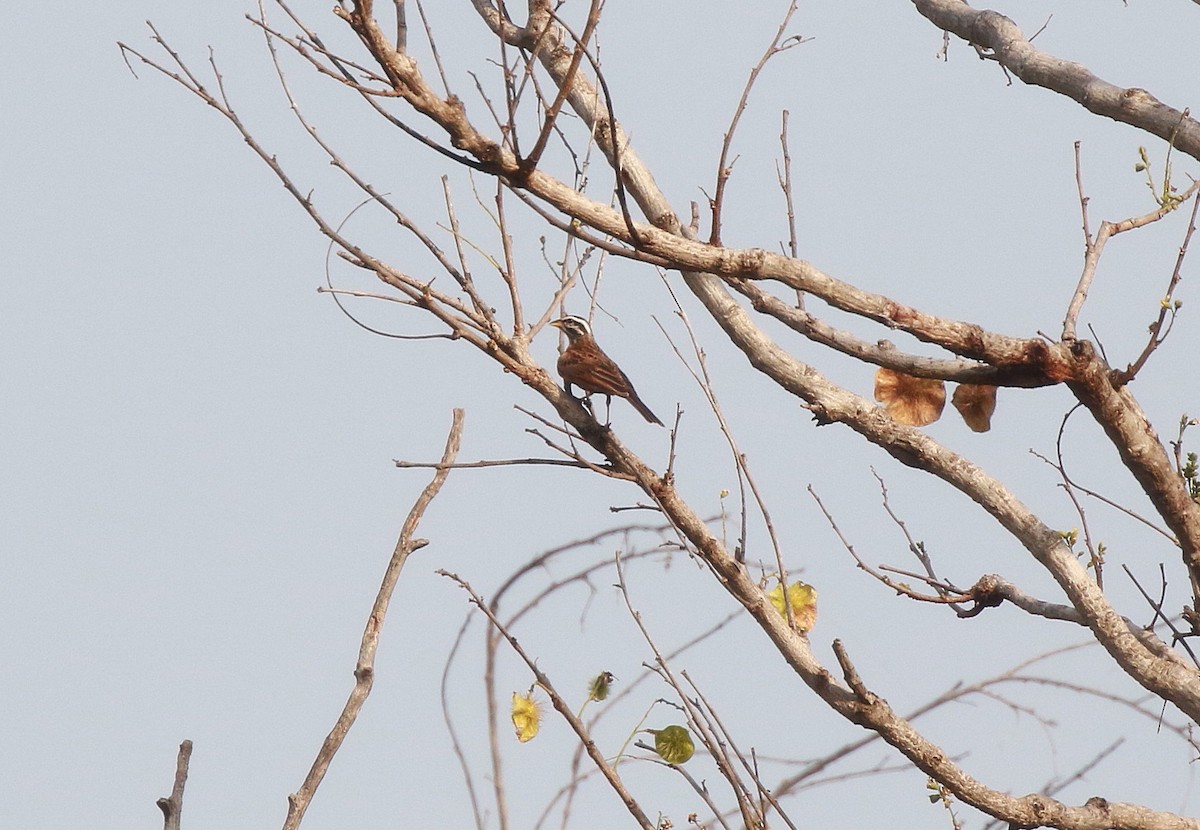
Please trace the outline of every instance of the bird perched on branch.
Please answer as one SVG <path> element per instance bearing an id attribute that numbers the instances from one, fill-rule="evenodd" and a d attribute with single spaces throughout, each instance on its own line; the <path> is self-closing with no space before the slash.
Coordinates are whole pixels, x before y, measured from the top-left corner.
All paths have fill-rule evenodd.
<path id="1" fill-rule="evenodd" d="M 568 339 L 567 347 L 558 358 L 557 369 L 564 381 L 567 394 L 572 394 L 572 385 L 578 386 L 588 395 L 595 393 L 604 394 L 606 398 L 606 413 L 612 396 L 625 397 L 648 422 L 662 426 L 661 422 L 639 397 L 629 379 L 616 363 L 603 352 L 594 339 L 589 322 L 580 317 L 571 315 L 549 323 L 564 333 Z"/>

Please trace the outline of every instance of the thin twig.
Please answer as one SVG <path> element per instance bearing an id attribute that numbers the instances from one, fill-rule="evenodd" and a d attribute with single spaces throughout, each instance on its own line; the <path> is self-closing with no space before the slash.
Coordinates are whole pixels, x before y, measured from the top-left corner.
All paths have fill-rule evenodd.
<path id="1" fill-rule="evenodd" d="M 505 209 L 504 196 L 508 186 L 497 178 L 495 197 L 497 226 L 504 258 L 504 265 L 499 270 L 500 275 L 508 290 L 513 332 L 514 336 L 520 336 L 525 330 L 524 315 L 517 278 L 517 264 L 513 246 L 513 239 L 508 227 L 507 213 Z"/>
<path id="2" fill-rule="evenodd" d="M 732 734 L 725 725 L 716 710 L 700 688 L 692 679 L 685 669 L 679 673 L 690 685 L 712 730 L 720 734 L 720 745 L 727 743 L 732 750 L 731 757 L 741 763 L 744 769 L 756 786 L 759 797 L 759 813 L 765 817 L 767 813 L 764 804 L 769 804 L 791 830 L 798 830 L 779 802 L 761 780 L 753 748 L 748 759 L 746 753 L 739 749 Z"/>
<path id="3" fill-rule="evenodd" d="M 586 51 L 588 42 L 599 24 L 601 8 L 603 4 L 601 0 L 592 0 L 583 31 L 578 38 L 569 66 L 563 78 L 557 82 L 558 91 L 554 100 L 546 110 L 543 124 L 532 150 L 527 158 L 523 160 L 523 167 L 527 172 L 537 167 L 563 105 L 573 86 L 575 76 Z"/>
<path id="4" fill-rule="evenodd" d="M 449 683 L 450 671 L 471 622 L 475 617 L 467 613 L 446 658 L 439 686 L 440 698 L 443 720 L 446 725 L 454 753 L 462 771 L 475 823 L 476 830 L 484 830 L 486 824 L 474 782 L 474 778 L 464 750 L 454 725 L 449 702 Z"/>
<path id="5" fill-rule="evenodd" d="M 684 324 L 699 371 L 694 370 L 682 354 L 660 322 L 655 321 L 675 352 L 680 361 L 692 376 L 704 395 L 731 453 L 737 473 L 740 490 L 741 518 L 739 539 L 734 551 L 735 559 L 744 563 L 748 550 L 747 505 L 745 488 L 748 487 L 764 524 L 781 582 L 787 591 L 788 578 L 781 545 L 766 501 L 751 471 L 747 457 L 738 446 L 732 427 L 727 420 L 717 394 L 715 384 L 709 372 L 705 353 L 698 340 L 689 318 L 672 290 L 670 291 L 676 306 L 676 314 Z M 790 604 L 785 602 L 786 614 L 790 624 L 794 624 Z"/>
<path id="6" fill-rule="evenodd" d="M 1103 590 L 1103 545 L 1094 545 L 1091 529 L 1087 519 L 1087 514 L 1075 493 L 1075 488 L 1065 470 L 1065 461 L 1062 448 L 1065 430 L 1068 420 L 1075 411 L 1081 408 L 1082 404 L 1076 404 L 1063 416 L 1056 438 L 1055 448 L 1057 462 L 1051 465 L 1058 471 L 1062 481 L 1061 486 L 1067 494 L 1075 509 L 1083 532 L 1084 543 L 1088 551 L 1090 564 L 1095 575 L 1097 586 Z M 1031 449 L 1031 453 L 1045 462 L 1050 462 Z"/>
<path id="7" fill-rule="evenodd" d="M 556 466 L 566 466 L 575 468 L 590 469 L 589 465 L 574 460 L 566 459 L 536 458 L 526 458 L 522 459 L 503 459 L 456 463 L 447 465 L 440 462 L 414 462 L 397 459 L 393 460 L 397 468 L 413 469 L 477 469 L 501 466 L 545 465 Z"/>
<path id="8" fill-rule="evenodd" d="M 665 659 L 645 625 L 642 615 L 636 608 L 629 594 L 620 554 L 615 557 L 617 584 L 629 614 L 656 658 L 652 668 L 677 694 L 682 709 L 702 744 L 708 749 L 722 776 L 731 787 L 746 827 L 766 826 L 749 796 L 749 790 L 740 779 L 730 760 L 703 717 L 698 705 L 689 698 L 676 678 L 669 662 Z M 680 769 L 676 764 L 671 766 Z"/>
<path id="9" fill-rule="evenodd" d="M 1087 247 L 1084 260 L 1084 267 L 1064 319 L 1062 337 L 1063 341 L 1075 341 L 1077 321 L 1093 281 L 1097 267 L 1107 241 L 1118 234 L 1146 226 L 1161 219 L 1170 213 L 1181 203 L 1195 194 L 1200 187 L 1200 180 L 1196 180 L 1174 201 L 1163 204 L 1156 210 L 1140 216 L 1132 217 L 1116 222 L 1103 221 L 1093 243 Z"/>
<path id="10" fill-rule="evenodd" d="M 799 258 L 797 229 L 794 202 L 794 183 L 792 177 L 788 127 L 790 113 L 786 109 L 782 111 L 780 140 L 783 163 L 783 168 L 781 172 L 777 170 L 777 178 L 785 199 L 789 237 L 787 248 L 787 254 L 793 258 Z M 802 291 L 796 290 L 796 308 L 804 309 L 804 295 Z"/>
<path id="11" fill-rule="evenodd" d="M 764 67 L 775 56 L 807 41 L 797 34 L 784 39 L 785 31 L 797 8 L 797 0 L 792 0 L 771 42 L 756 65 L 752 68 L 723 140 L 718 166 L 715 191 L 711 201 L 712 222 L 709 243 L 713 245 L 721 245 L 722 211 L 726 186 L 732 172 L 733 161 L 728 160 L 736 130 L 741 118 L 746 109 L 751 91 Z"/>
<path id="12" fill-rule="evenodd" d="M 1196 666 L 1200 669 L 1200 660 L 1191 648 L 1185 635 L 1175 626 L 1173 622 L 1162 610 L 1164 599 L 1161 595 L 1157 602 L 1147 593 L 1128 566 L 1123 563 L 1122 568 L 1133 583 L 1136 588 L 1153 610 L 1154 614 L 1147 629 L 1153 628 L 1156 619 L 1160 619 L 1171 631 L 1173 635 L 1173 643 L 1181 644 L 1187 652 Z M 1160 562 L 1160 573 L 1164 595 L 1166 587 L 1166 581 Z"/>
<path id="13" fill-rule="evenodd" d="M 815 501 L 842 545 L 852 557 L 860 569 L 899 594 L 917 600 L 931 603 L 952 605 L 973 599 L 971 594 L 965 592 L 959 595 L 951 594 L 953 589 L 949 586 L 918 575 L 905 573 L 934 585 L 937 595 L 931 596 L 916 591 L 904 584 L 895 581 L 865 563 L 845 536 L 813 487 L 809 484 L 806 489 Z"/>
<path id="14" fill-rule="evenodd" d="M 1085 193 L 1083 181 L 1081 159 L 1081 142 L 1077 140 L 1074 144 L 1074 161 L 1076 182 L 1082 219 L 1082 228 L 1085 245 L 1085 253 L 1091 249 L 1093 240 L 1089 225 L 1088 206 L 1091 199 Z"/>
<path id="15" fill-rule="evenodd" d="M 1065 471 L 1065 467 L 1046 458 L 1039 453 L 1031 450 L 1030 453 L 1058 471 L 1067 485 L 1123 513 L 1148 527 L 1161 535 L 1173 545 L 1178 546 L 1180 542 L 1167 531 L 1159 527 L 1149 520 L 1130 508 L 1126 507 L 1111 499 L 1074 481 Z M 1079 407 L 1077 405 L 1067 412 L 1060 427 L 1060 437 L 1067 420 Z"/>
<path id="16" fill-rule="evenodd" d="M 536 682 L 549 696 L 554 707 L 568 724 L 585 747 L 593 761 L 643 830 L 655 830 L 655 826 L 645 814 L 638 803 L 628 791 L 616 772 L 599 751 L 585 726 L 555 689 L 549 678 L 537 665 L 536 661 L 529 655 L 492 610 L 465 580 L 451 572 L 441 569 L 435 572 L 453 581 L 468 593 L 471 603 L 477 607 L 500 633 L 533 674 Z"/>
<path id="17" fill-rule="evenodd" d="M 1189 244 L 1196 228 L 1197 212 L 1200 207 L 1200 197 L 1193 200 L 1193 207 L 1183 241 L 1179 249 L 1175 265 L 1165 294 L 1161 301 L 1157 318 L 1149 327 L 1150 336 L 1141 354 L 1114 379 L 1115 386 L 1131 382 L 1153 353 L 1166 339 L 1172 328 L 1181 303 L 1174 300 L 1174 293 L 1182 277 L 1182 266 L 1187 254 Z"/>
<path id="18" fill-rule="evenodd" d="M 932 561 L 922 542 L 915 541 L 909 532 L 906 524 L 892 509 L 886 484 L 882 477 L 872 466 L 871 473 L 876 479 L 880 489 L 882 505 L 884 510 L 901 531 L 907 543 L 909 550 L 923 567 L 926 575 L 924 581 L 936 590 L 942 599 L 947 599 L 949 594 L 962 594 L 957 589 L 942 581 L 935 571 Z M 957 604 L 957 601 L 950 601 L 950 605 L 961 617 L 965 610 Z"/>

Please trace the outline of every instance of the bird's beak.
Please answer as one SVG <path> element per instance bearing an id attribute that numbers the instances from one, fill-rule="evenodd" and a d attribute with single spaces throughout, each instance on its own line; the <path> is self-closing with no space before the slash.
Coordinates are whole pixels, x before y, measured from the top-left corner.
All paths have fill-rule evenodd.
<path id="1" fill-rule="evenodd" d="M 560 320 L 550 321 L 549 325 L 556 328 L 561 329 L 562 327 Z"/>

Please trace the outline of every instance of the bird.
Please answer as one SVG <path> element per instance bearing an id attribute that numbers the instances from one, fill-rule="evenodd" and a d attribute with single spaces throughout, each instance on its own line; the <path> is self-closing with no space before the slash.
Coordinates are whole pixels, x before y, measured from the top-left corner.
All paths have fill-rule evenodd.
<path id="1" fill-rule="evenodd" d="M 650 423 L 662 426 L 661 422 L 639 397 L 629 379 L 613 360 L 607 356 L 595 341 L 589 322 L 579 316 L 569 315 L 549 323 L 564 333 L 568 339 L 568 345 L 558 358 L 557 369 L 564 381 L 567 393 L 572 394 L 573 385 L 578 386 L 588 395 L 595 393 L 605 394 L 606 404 L 610 406 L 612 396 L 624 397 Z"/>

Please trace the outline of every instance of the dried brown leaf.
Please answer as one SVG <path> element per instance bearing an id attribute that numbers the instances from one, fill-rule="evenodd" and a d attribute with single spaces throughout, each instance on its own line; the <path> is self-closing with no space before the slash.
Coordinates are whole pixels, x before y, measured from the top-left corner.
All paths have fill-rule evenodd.
<path id="1" fill-rule="evenodd" d="M 883 403 L 889 415 L 897 422 L 912 426 L 922 426 L 935 422 L 940 416 L 945 404 L 945 386 L 942 380 L 918 378 L 881 367 L 875 373 L 874 395 L 876 400 Z"/>
<path id="2" fill-rule="evenodd" d="M 956 389 L 952 398 L 952 404 L 958 411 L 969 428 L 976 432 L 988 432 L 991 427 L 991 418 L 996 408 L 997 387 L 992 385 L 983 385 L 961 384 Z"/>

